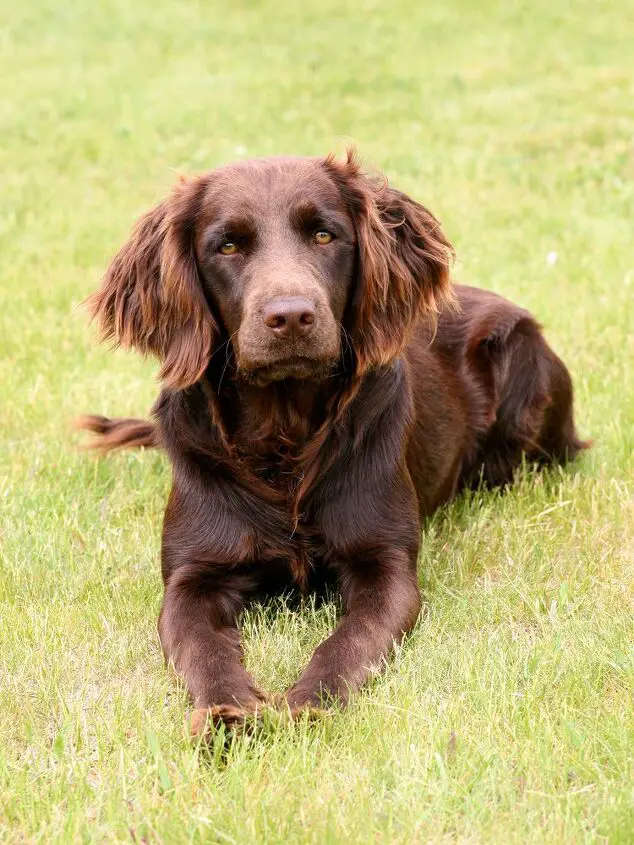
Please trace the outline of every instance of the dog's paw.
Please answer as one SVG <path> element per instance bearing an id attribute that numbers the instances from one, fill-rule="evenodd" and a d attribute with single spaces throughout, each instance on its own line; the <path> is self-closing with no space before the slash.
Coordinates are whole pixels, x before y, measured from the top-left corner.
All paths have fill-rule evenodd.
<path id="1" fill-rule="evenodd" d="M 211 731 L 224 725 L 227 729 L 232 730 L 243 728 L 257 721 L 261 713 L 256 706 L 252 708 L 229 704 L 224 704 L 203 708 L 197 708 L 186 716 L 186 730 L 192 738 L 207 736 Z"/>
<path id="2" fill-rule="evenodd" d="M 295 722 L 305 720 L 311 722 L 315 722 L 333 715 L 333 711 L 325 708 L 310 701 L 301 702 L 289 701 L 287 697 L 283 695 L 276 699 L 275 704 L 280 713 L 285 716 L 290 720 Z"/>
<path id="3" fill-rule="evenodd" d="M 320 707 L 309 704 L 298 706 L 299 707 L 289 707 L 288 711 L 290 718 L 294 721 L 300 721 L 304 720 L 310 722 L 317 722 L 333 715 L 333 711 Z"/>

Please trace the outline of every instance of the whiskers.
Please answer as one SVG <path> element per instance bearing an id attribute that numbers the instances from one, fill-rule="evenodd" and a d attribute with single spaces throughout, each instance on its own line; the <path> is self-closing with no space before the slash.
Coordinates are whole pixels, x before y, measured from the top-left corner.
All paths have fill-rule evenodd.
<path id="1" fill-rule="evenodd" d="M 218 393 L 220 391 L 225 374 L 231 362 L 230 354 L 231 350 L 231 346 L 230 345 L 232 340 L 238 332 L 237 330 L 231 334 L 228 339 L 217 348 L 213 353 L 210 359 L 210 362 L 223 348 L 225 351 L 225 361 L 218 384 Z"/>

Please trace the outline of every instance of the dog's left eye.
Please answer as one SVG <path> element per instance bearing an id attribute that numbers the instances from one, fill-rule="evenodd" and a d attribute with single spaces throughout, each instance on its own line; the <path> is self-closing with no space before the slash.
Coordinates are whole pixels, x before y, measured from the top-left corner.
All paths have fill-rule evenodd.
<path id="1" fill-rule="evenodd" d="M 218 250 L 221 254 L 226 255 L 235 255 L 238 251 L 238 246 L 235 242 L 231 241 L 225 241 L 219 246 Z"/>
<path id="2" fill-rule="evenodd" d="M 316 244 L 323 245 L 329 244 L 334 238 L 334 235 L 330 232 L 326 230 L 318 230 L 313 234 L 313 239 Z"/>

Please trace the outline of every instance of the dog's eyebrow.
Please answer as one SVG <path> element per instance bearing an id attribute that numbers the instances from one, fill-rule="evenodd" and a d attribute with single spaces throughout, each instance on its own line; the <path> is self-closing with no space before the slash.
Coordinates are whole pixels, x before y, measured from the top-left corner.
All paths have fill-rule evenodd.
<path id="1" fill-rule="evenodd" d="M 236 216 L 225 219 L 216 220 L 204 231 L 203 241 L 203 245 L 206 249 L 210 245 L 218 242 L 230 235 L 232 236 L 251 237 L 255 235 L 256 228 L 251 220 L 245 217 L 234 217 Z"/>
<path id="2" fill-rule="evenodd" d="M 290 218 L 293 224 L 299 227 L 303 227 L 311 225 L 321 225 L 335 229 L 345 229 L 348 221 L 345 215 L 336 209 L 320 206 L 310 200 L 304 200 L 290 208 Z"/>

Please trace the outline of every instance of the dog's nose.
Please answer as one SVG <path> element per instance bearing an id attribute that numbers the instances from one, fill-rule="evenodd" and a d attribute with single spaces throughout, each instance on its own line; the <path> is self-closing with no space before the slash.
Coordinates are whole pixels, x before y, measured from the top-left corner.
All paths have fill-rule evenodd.
<path id="1" fill-rule="evenodd" d="M 263 312 L 263 320 L 265 324 L 277 337 L 291 339 L 309 334 L 313 329 L 316 318 L 315 307 L 310 301 L 303 297 L 297 296 L 275 298 L 265 305 Z"/>

